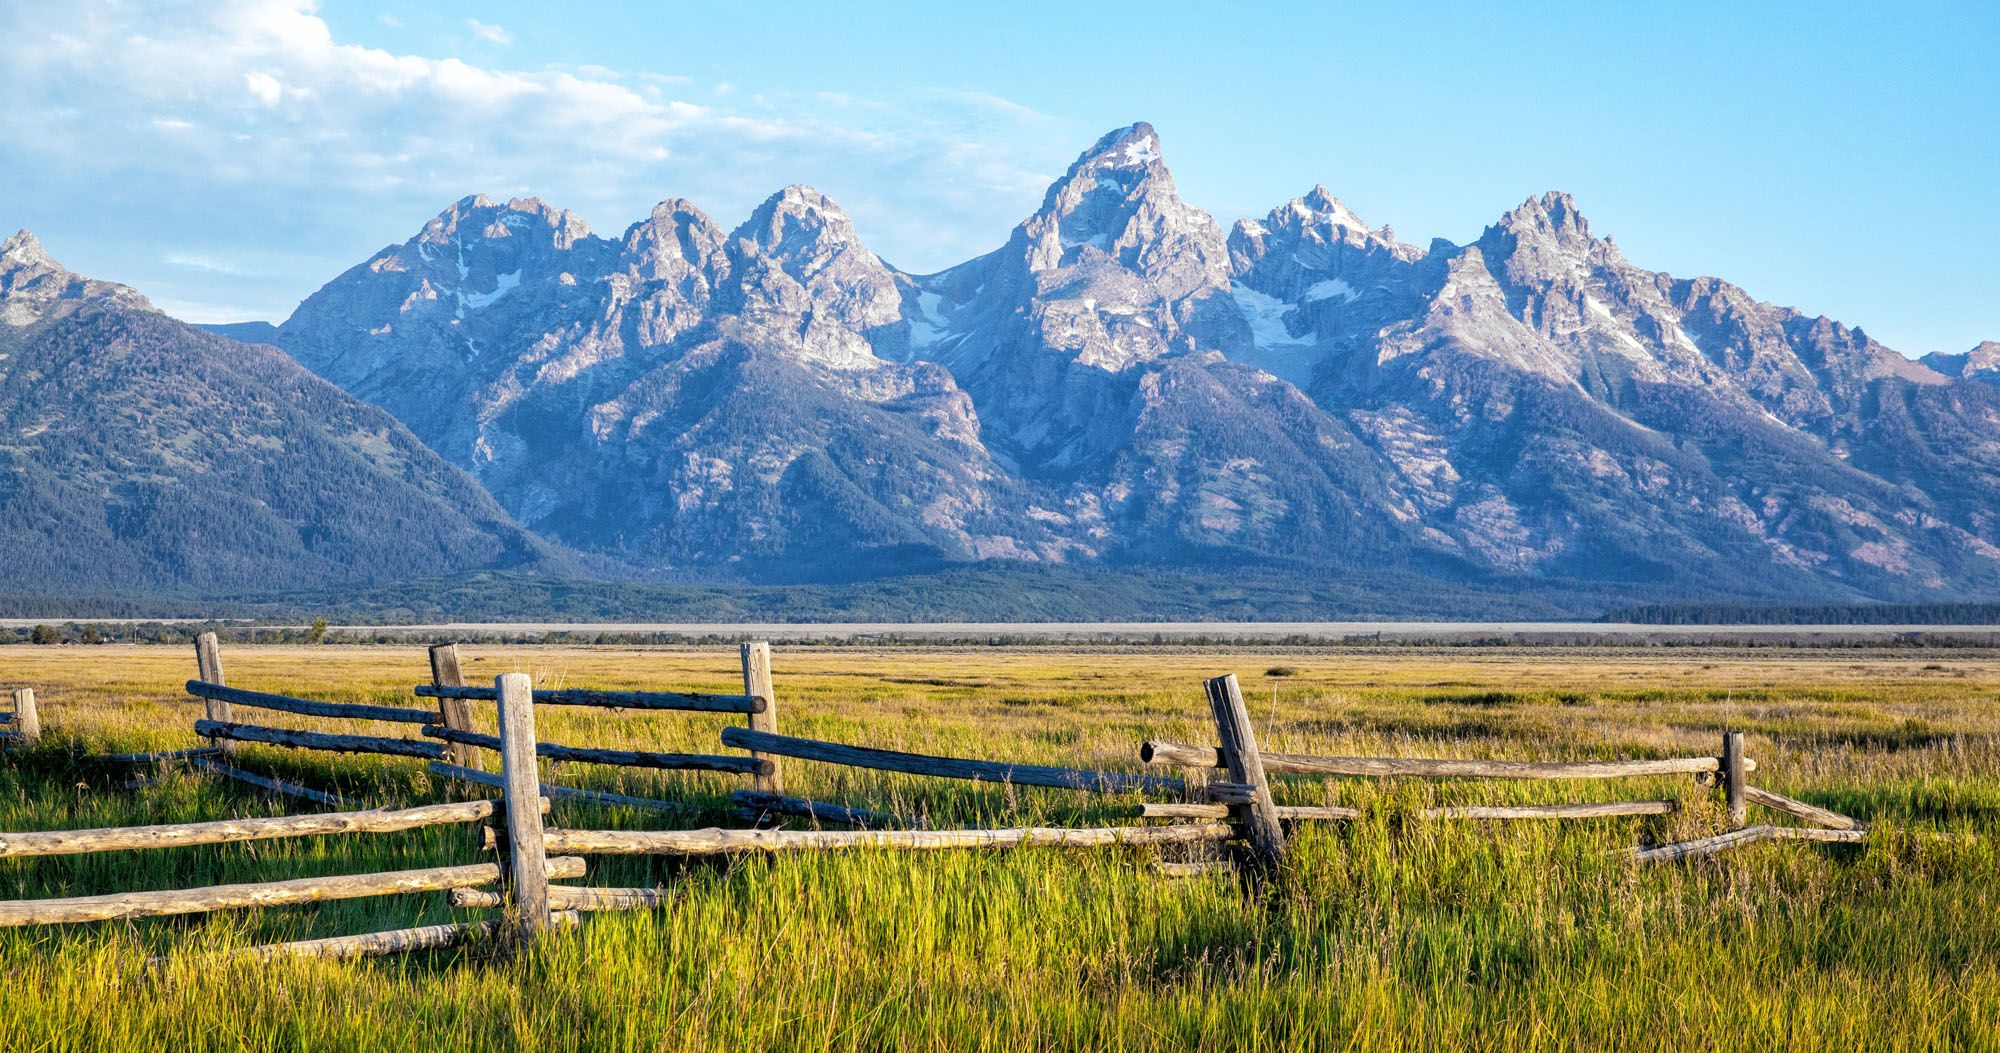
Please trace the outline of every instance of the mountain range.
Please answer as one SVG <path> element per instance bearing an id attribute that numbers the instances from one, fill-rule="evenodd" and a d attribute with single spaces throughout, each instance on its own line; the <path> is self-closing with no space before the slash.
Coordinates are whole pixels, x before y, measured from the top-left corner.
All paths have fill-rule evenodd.
<path id="1" fill-rule="evenodd" d="M 1153 128 L 1136 123 L 1087 148 L 997 250 L 936 274 L 908 274 L 868 250 L 839 206 L 808 186 L 785 187 L 731 231 L 678 198 L 611 238 L 542 200 L 468 197 L 316 291 L 285 321 L 190 329 L 153 312 L 136 293 L 32 263 L 13 240 L 0 279 L 0 348 L 76 348 L 26 383 L 0 358 L 0 432 L 21 437 L 51 414 L 104 436 L 141 418 L 95 419 L 77 408 L 139 406 L 213 362 L 235 371 L 180 400 L 191 434 L 215 428 L 219 460 L 262 468 L 323 445 L 345 459 L 315 498 L 354 502 L 361 521 L 438 502 L 461 509 L 450 530 L 383 562 L 343 557 L 349 576 L 379 582 L 450 567 L 585 566 L 620 575 L 727 581 L 854 580 L 971 565 L 1262 571 L 1311 581 L 1386 576 L 1414 583 L 1566 582 L 1597 596 L 1900 601 L 1991 596 L 2000 576 L 2000 343 L 1915 362 L 1842 323 L 1767 304 L 1717 278 L 1679 278 L 1635 266 L 1560 192 L 1530 198 L 1468 243 L 1404 244 L 1320 187 L 1228 230 L 1179 197 Z M 13 491 L 83 486 L 52 502 L 127 540 L 160 528 L 125 514 L 135 487 L 195 477 L 162 460 L 178 440 L 142 420 L 126 460 L 57 461 L 15 445 Z M 179 357 L 113 370 L 87 349 L 139 326 Z M 80 587 L 89 573 L 0 574 L 0 589 Z M 98 585 L 173 579 L 180 563 L 99 574 Z M 395 495 L 353 472 L 400 474 Z M 381 519 L 380 546 L 401 546 L 398 526 Z M 282 544 L 318 544 L 306 526 Z M 322 404 L 298 414 L 301 390 Z"/>

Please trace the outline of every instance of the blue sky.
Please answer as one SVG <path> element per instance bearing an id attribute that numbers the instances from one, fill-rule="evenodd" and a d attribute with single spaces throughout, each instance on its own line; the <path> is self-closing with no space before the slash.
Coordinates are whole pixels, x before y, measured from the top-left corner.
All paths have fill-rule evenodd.
<path id="1" fill-rule="evenodd" d="M 199 321 L 282 317 L 305 295 L 467 193 L 543 196 L 613 236 L 666 196 L 688 197 L 729 227 L 780 185 L 811 182 L 843 204 L 872 248 L 904 269 L 932 271 L 996 246 L 1074 156 L 1102 132 L 1143 118 L 1157 126 L 1183 196 L 1228 224 L 1325 183 L 1369 222 L 1393 224 L 1404 241 L 1470 240 L 1505 210 L 1543 189 L 1572 191 L 1597 233 L 1614 235 L 1632 262 L 1681 275 L 1719 274 L 1762 298 L 1846 320 L 1911 355 L 2000 339 L 2000 61 L 2000 5 L 1722 4 L 1321 5 L 1271 4 L 479 4 L 260 0 L 132 5 L 96 0 L 42 6 L 0 1 L 0 226 L 32 228 L 71 269 L 136 285 L 168 310 Z"/>

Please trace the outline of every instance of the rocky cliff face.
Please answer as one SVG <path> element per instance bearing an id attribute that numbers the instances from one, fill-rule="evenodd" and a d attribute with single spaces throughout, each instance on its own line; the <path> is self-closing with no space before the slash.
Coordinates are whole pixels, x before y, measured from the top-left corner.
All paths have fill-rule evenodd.
<path id="1" fill-rule="evenodd" d="M 869 572 L 979 558 L 1166 563 L 1276 561 L 1321 576 L 1390 565 L 1448 577 L 1518 574 L 1696 588 L 1742 596 L 1907 597 L 1968 594 L 2000 583 L 2000 376 L 1992 346 L 1916 364 L 1846 325 L 1763 303 L 1717 278 L 1678 278 L 1633 266 L 1563 193 L 1530 198 L 1467 244 L 1406 245 L 1319 187 L 1229 231 L 1178 197 L 1155 130 L 1142 123 L 1110 133 L 1085 150 L 999 250 L 934 275 L 906 275 L 868 251 L 839 207 L 805 186 L 784 189 L 728 234 L 686 201 L 668 201 L 614 242 L 540 201 L 461 200 L 413 238 L 335 280 L 279 329 L 277 341 L 322 375 L 385 407 L 484 483 L 524 523 L 575 544 L 657 566 L 800 574 L 833 565 Z"/>

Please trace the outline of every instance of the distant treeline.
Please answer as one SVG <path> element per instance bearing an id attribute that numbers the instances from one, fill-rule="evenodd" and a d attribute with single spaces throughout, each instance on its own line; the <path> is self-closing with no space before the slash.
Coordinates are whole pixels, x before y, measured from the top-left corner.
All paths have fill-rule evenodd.
<path id="1" fill-rule="evenodd" d="M 2000 603 L 1964 603 L 1750 606 L 1718 603 L 1646 605 L 1626 608 L 1605 614 L 1599 621 L 1669 625 L 2000 625 Z"/>

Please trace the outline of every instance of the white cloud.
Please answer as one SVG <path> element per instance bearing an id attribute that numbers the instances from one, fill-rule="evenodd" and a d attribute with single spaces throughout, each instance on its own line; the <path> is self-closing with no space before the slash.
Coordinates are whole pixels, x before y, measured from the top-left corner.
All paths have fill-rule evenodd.
<path id="1" fill-rule="evenodd" d="M 468 19 L 468 25 L 474 36 L 486 42 L 500 46 L 511 46 L 514 42 L 514 36 L 500 25 L 483 23 L 476 19 Z"/>
<path id="2" fill-rule="evenodd" d="M 405 25 L 399 17 L 389 13 L 385 12 L 377 15 L 378 22 L 387 27 L 395 29 L 403 29 Z"/>

